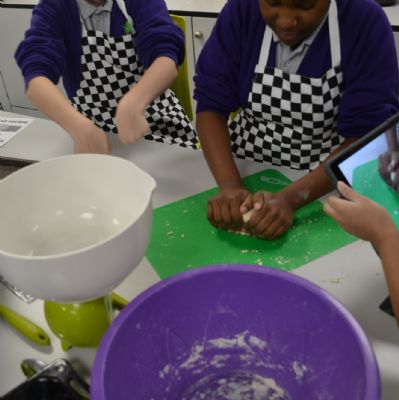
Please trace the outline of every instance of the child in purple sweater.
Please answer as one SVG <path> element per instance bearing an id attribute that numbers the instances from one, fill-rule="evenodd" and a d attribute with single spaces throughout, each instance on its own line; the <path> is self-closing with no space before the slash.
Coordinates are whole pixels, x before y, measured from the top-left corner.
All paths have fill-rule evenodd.
<path id="1" fill-rule="evenodd" d="M 205 157 L 219 187 L 219 193 L 208 202 L 208 218 L 214 226 L 229 229 L 244 229 L 255 236 L 270 239 L 280 236 L 291 227 L 295 210 L 333 190 L 321 164 L 325 159 L 368 132 L 398 111 L 398 67 L 392 29 L 381 7 L 373 0 L 229 0 L 219 16 L 215 27 L 198 60 L 194 96 L 197 101 L 197 131 Z M 233 156 L 260 162 L 309 171 L 307 175 L 277 193 L 259 192 L 251 195 L 244 186 Z M 244 222 L 243 214 L 254 209 L 248 222 Z M 238 109 L 237 115 L 229 121 L 229 115 Z"/>
<path id="2" fill-rule="evenodd" d="M 180 29 L 173 23 L 163 0 L 41 0 L 33 10 L 31 24 L 16 52 L 16 58 L 25 79 L 27 96 L 40 110 L 66 130 L 74 140 L 75 152 L 109 153 L 111 149 L 110 141 L 105 132 L 119 133 L 121 143 L 132 143 L 145 135 L 147 139 L 196 147 L 195 133 L 176 97 L 168 88 L 177 76 L 177 67 L 184 59 L 184 36 Z M 68 97 L 56 86 L 61 77 Z"/>

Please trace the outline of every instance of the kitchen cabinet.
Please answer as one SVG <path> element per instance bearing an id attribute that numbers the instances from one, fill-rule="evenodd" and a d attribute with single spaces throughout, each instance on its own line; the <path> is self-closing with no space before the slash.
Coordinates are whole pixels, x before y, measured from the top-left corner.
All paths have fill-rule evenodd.
<path id="1" fill-rule="evenodd" d="M 15 8 L 2 8 L 0 11 L 0 46 L 2 54 L 0 58 L 0 68 L 9 98 L 9 102 L 12 110 L 16 107 L 28 111 L 35 108 L 30 102 L 25 95 L 25 90 L 23 78 L 15 61 L 14 56 L 15 51 L 18 45 L 23 38 L 25 32 L 29 25 L 32 11 L 31 9 Z"/>
<path id="2" fill-rule="evenodd" d="M 0 46 L 1 50 L 0 65 L 0 72 L 2 76 L 2 82 L 0 82 L 0 101 L 3 105 L 4 110 L 11 111 L 32 116 L 46 118 L 28 99 L 25 94 L 25 84 L 19 68 L 14 58 L 14 54 L 17 47 L 23 38 L 26 30 L 29 28 L 32 11 L 32 7 L 22 8 L 14 8 L 2 7 L 0 10 Z M 62 85 L 60 83 L 59 88 L 64 92 Z M 4 92 L 8 96 L 5 100 Z"/>
<path id="3" fill-rule="evenodd" d="M 193 55 L 194 65 L 190 74 L 190 82 L 192 94 L 194 89 L 194 84 L 195 66 L 202 49 L 210 35 L 214 26 L 216 22 L 216 17 L 213 18 L 209 17 L 192 17 L 192 35 L 186 41 L 191 41 L 191 45 L 193 50 Z M 193 111 L 196 107 L 196 102 L 192 96 Z"/>
<path id="4" fill-rule="evenodd" d="M 193 79 L 195 72 L 195 65 L 194 50 L 192 36 L 193 27 L 192 26 L 192 18 L 188 16 L 184 16 L 186 28 L 185 37 L 186 54 L 188 67 L 188 75 L 189 82 L 190 98 L 193 99 L 193 93 L 194 83 Z M 195 105 L 192 99 L 193 116 L 195 119 Z"/>
<path id="5" fill-rule="evenodd" d="M 192 26 L 193 30 L 192 35 L 192 39 L 194 51 L 194 55 L 195 61 L 197 61 L 200 53 L 207 40 L 209 37 L 216 22 L 216 18 L 194 17 L 192 19 Z"/>

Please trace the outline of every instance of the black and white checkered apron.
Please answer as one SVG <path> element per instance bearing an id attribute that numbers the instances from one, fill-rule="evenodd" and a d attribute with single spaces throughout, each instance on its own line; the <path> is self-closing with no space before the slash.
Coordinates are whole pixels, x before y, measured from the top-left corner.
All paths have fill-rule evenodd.
<path id="1" fill-rule="evenodd" d="M 336 119 L 341 95 L 343 75 L 340 66 L 341 54 L 336 2 L 331 0 L 328 18 L 332 63 L 332 68 L 325 73 L 321 78 L 311 78 L 294 74 L 288 74 L 277 68 L 266 67 L 272 38 L 272 30 L 266 25 L 259 61 L 255 69 L 251 91 L 249 95 L 247 108 L 241 110 L 229 125 L 233 153 L 238 157 L 290 167 L 294 169 L 309 170 L 314 168 L 330 154 L 332 150 L 339 146 L 345 140 L 336 132 Z"/>
<path id="2" fill-rule="evenodd" d="M 82 54 L 81 58 L 82 72 L 80 86 L 71 102 L 76 109 L 91 120 L 106 132 L 118 133 L 115 121 L 115 116 L 118 100 L 138 82 L 144 72 L 144 68 L 139 59 L 135 49 L 135 31 L 120 37 L 110 37 L 99 31 L 87 31 L 82 21 Z M 173 92 L 168 88 L 164 93 L 155 99 L 147 108 L 144 114 L 152 132 L 145 136 L 146 139 L 172 144 L 177 144 L 187 147 L 197 148 L 197 137 L 191 124 Z M 123 0 L 116 0 L 119 7 L 133 28 L 132 21 L 126 10 Z"/>

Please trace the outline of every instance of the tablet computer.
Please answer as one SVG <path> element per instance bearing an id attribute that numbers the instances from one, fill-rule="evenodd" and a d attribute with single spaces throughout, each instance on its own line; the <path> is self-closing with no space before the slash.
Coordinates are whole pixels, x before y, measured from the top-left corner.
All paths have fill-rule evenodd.
<path id="1" fill-rule="evenodd" d="M 329 160 L 325 164 L 325 168 L 328 175 L 335 184 L 340 180 L 345 182 L 351 186 L 359 193 L 375 201 L 387 209 L 399 229 L 399 113 L 398 113 L 350 146 Z"/>

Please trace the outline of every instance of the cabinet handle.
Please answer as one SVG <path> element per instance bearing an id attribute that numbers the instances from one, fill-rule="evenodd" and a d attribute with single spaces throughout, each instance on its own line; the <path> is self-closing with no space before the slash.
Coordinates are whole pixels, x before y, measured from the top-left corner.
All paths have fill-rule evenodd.
<path id="1" fill-rule="evenodd" d="M 198 31 L 194 32 L 194 37 L 198 39 L 204 38 L 203 37 L 203 33 L 201 31 Z"/>

